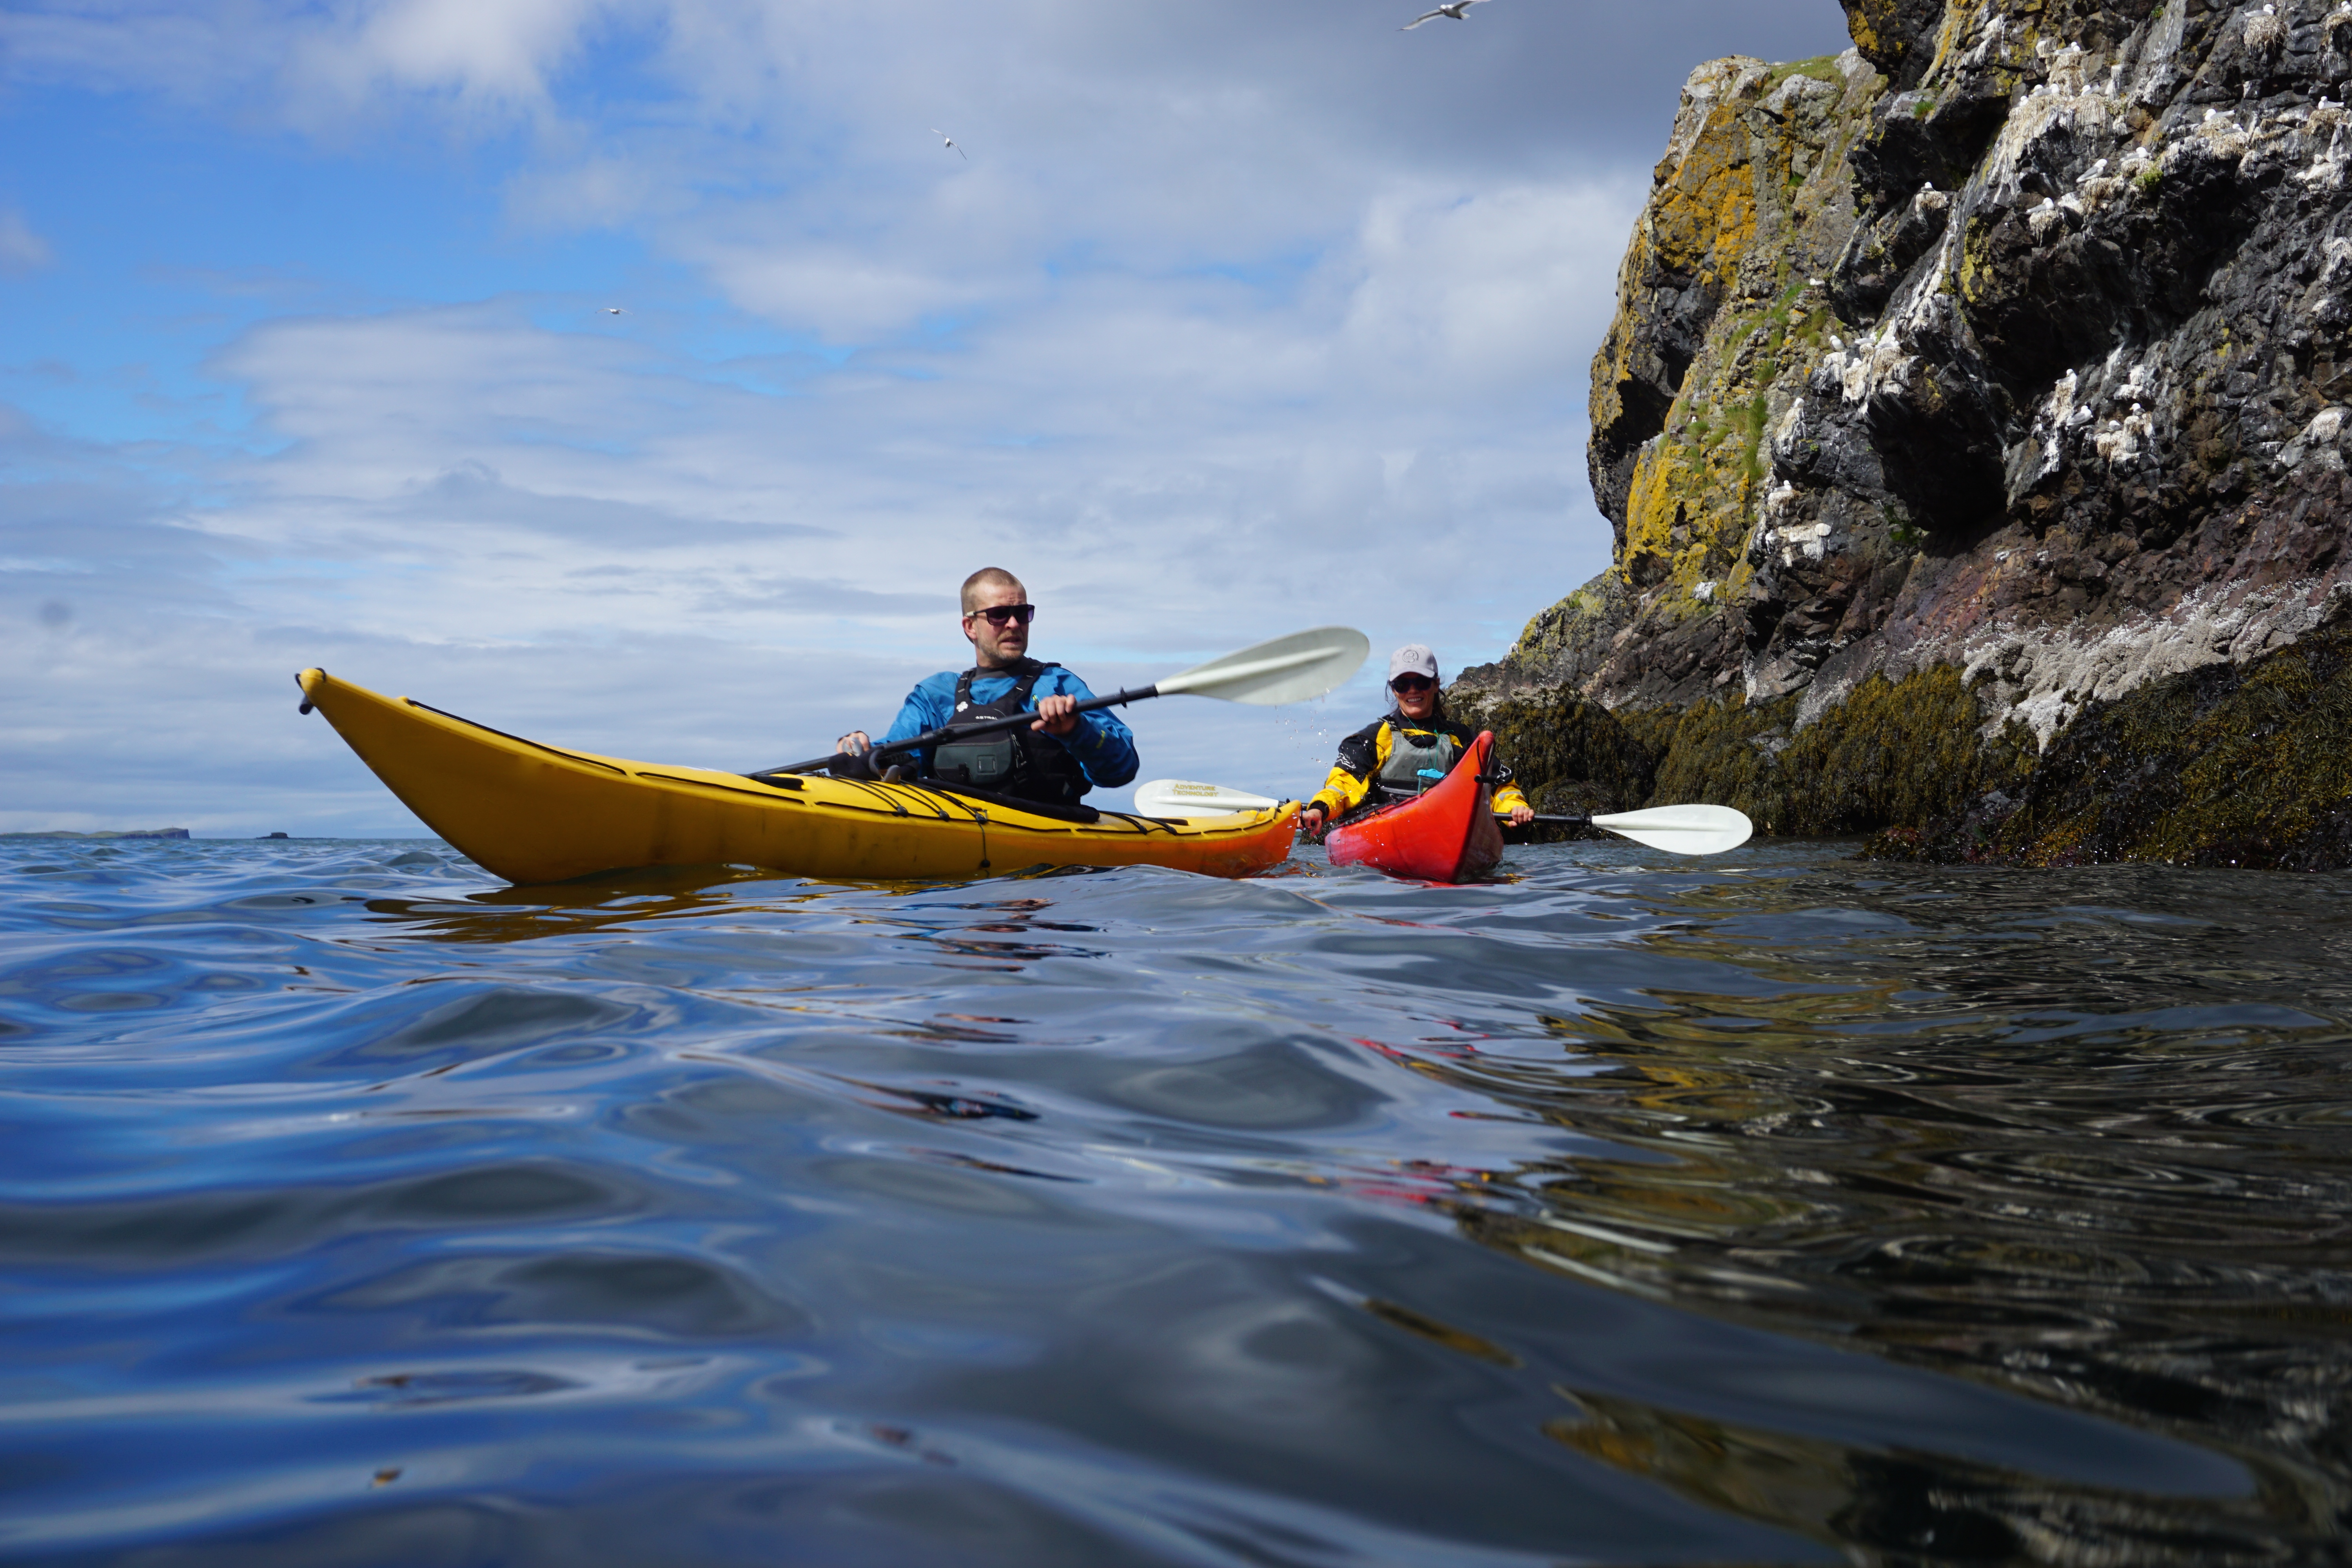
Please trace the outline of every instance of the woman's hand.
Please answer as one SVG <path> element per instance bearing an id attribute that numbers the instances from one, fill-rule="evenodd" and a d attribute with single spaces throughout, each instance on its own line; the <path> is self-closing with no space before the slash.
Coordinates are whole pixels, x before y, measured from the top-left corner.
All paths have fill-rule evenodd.
<path id="1" fill-rule="evenodd" d="M 1508 819 L 1513 826 L 1523 826 L 1532 820 L 1536 814 L 1530 805 L 1523 804 L 1511 808 Z"/>

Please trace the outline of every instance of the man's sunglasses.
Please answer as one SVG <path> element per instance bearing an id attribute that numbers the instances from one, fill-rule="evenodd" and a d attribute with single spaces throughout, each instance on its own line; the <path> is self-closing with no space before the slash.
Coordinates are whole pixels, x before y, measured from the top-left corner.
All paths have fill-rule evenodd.
<path id="1" fill-rule="evenodd" d="M 1417 693 L 1430 689 L 1437 684 L 1431 678 L 1422 675 L 1410 673 L 1398 676 L 1390 682 L 1391 689 L 1401 692 Z"/>
<path id="2" fill-rule="evenodd" d="M 1024 603 L 1008 605 L 998 605 L 968 612 L 965 617 L 968 620 L 975 616 L 984 616 L 992 626 L 1003 627 L 1012 624 L 1028 625 L 1034 617 L 1036 608 L 1034 605 Z"/>

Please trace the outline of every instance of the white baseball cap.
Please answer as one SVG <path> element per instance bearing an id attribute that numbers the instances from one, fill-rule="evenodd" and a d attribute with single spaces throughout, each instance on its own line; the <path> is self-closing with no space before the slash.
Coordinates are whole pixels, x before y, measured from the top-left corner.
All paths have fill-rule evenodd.
<path id="1" fill-rule="evenodd" d="M 1425 645 L 1409 644 L 1396 649 L 1390 660 L 1388 679 L 1392 682 L 1398 676 L 1405 674 L 1420 674 L 1435 682 L 1439 678 L 1439 668 L 1433 651 Z"/>

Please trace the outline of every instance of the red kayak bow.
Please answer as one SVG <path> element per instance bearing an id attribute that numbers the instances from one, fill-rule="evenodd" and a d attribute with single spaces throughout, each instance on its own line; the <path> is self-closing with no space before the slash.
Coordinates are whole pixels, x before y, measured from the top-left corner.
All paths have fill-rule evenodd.
<path id="1" fill-rule="evenodd" d="M 1490 788 L 1482 776 L 1488 773 L 1494 738 L 1483 731 L 1446 777 L 1423 794 L 1332 830 L 1325 841 L 1333 865 L 1362 863 L 1392 875 L 1436 882 L 1456 882 L 1482 876 L 1498 862 L 1505 846 L 1492 810 Z"/>

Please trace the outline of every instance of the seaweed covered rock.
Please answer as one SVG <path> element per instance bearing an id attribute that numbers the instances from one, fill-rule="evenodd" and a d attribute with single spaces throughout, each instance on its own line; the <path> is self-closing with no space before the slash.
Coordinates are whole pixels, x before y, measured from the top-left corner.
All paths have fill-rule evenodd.
<path id="1" fill-rule="evenodd" d="M 1751 704 L 1733 695 L 1677 706 L 1609 710 L 1562 688 L 1500 699 L 1460 685 L 1449 696 L 1449 711 L 1497 735 L 1498 749 L 1539 811 L 1584 814 L 1685 802 L 1727 804 L 1743 811 L 1766 833 L 1855 834 L 1956 816 L 1980 794 L 2016 785 L 2032 765 L 2036 750 L 2031 733 L 2014 721 L 1989 726 L 1983 707 L 1958 668 L 1943 664 L 1894 680 L 1874 675 L 1840 703 L 1801 727 L 1797 696 Z"/>
<path id="2" fill-rule="evenodd" d="M 2219 664 L 2158 679 L 2076 717 L 2023 781 L 1990 791 L 1957 814 L 1942 814 L 1926 829 L 1895 829 L 1873 838 L 1865 852 L 1881 858 L 2050 866 L 2133 860 L 2288 869 L 2318 869 L 2352 864 L 2352 597 L 2338 595 L 2336 614 L 2317 631 L 2244 665 Z"/>
<path id="3" fill-rule="evenodd" d="M 1742 809 L 1764 833 L 1854 834 L 1957 814 L 1975 795 L 2021 779 L 2034 754 L 2031 737 L 2018 726 L 2003 726 L 1988 741 L 1983 712 L 1957 668 L 1940 665 L 1893 681 L 1875 675 L 1808 726 L 1797 727 L 1800 706 L 1794 696 L 1758 704 L 1725 699 L 1632 717 L 1626 727 L 1660 752 L 1654 803 L 1703 800 Z"/>
<path id="4" fill-rule="evenodd" d="M 1486 701 L 1449 700 L 1450 710 L 1479 728 L 1491 730 L 1496 737 L 1496 754 L 1509 765 L 1528 801 L 1540 814 L 1581 815 L 1623 811 L 1640 807 L 1652 795 L 1655 755 L 1606 709 L 1570 691 L 1557 690 L 1528 698 Z M 1584 830 L 1527 830 L 1541 837 L 1580 837 Z"/>

